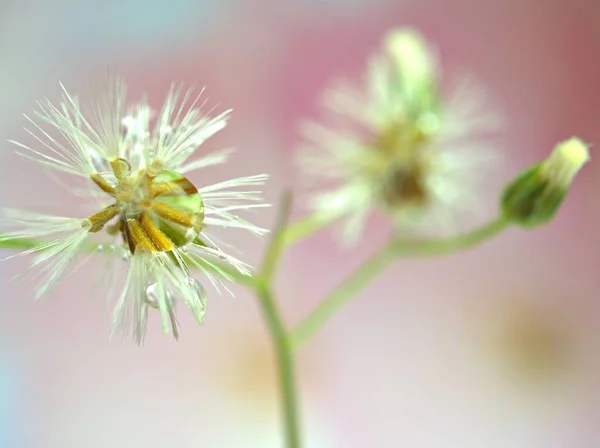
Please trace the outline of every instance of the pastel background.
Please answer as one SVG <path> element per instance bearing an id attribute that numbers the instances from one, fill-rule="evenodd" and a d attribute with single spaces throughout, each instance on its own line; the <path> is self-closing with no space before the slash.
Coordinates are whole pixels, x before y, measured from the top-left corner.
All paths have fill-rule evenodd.
<path id="1" fill-rule="evenodd" d="M 333 77 L 360 77 L 366 59 L 390 26 L 416 26 L 438 48 L 446 71 L 469 70 L 487 85 L 494 105 L 508 117 L 508 129 L 499 140 L 506 162 L 492 181 L 497 190 L 515 173 L 546 155 L 556 141 L 576 135 L 591 143 L 600 143 L 600 2 L 593 0 L 364 0 L 148 1 L 2 0 L 0 7 L 0 140 L 23 137 L 23 117 L 43 95 L 57 99 L 60 80 L 75 92 L 109 67 L 125 75 L 132 100 L 148 92 L 151 103 L 158 108 L 172 80 L 206 85 L 210 103 L 235 109 L 230 127 L 206 146 L 210 150 L 232 145 L 239 148 L 231 163 L 194 180 L 201 183 L 265 171 L 273 176 L 264 195 L 274 203 L 284 187 L 297 186 L 291 151 L 300 138 L 296 126 L 299 119 L 317 116 L 319 92 Z M 556 221 L 535 233 L 512 229 L 486 245 L 452 257 L 399 262 L 363 292 L 298 353 L 304 441 L 309 448 L 399 447 L 430 448 L 595 448 L 600 446 L 600 205 L 600 164 L 592 163 L 581 173 Z M 199 327 L 183 312 L 180 342 L 161 335 L 157 320 L 152 321 L 145 346 L 139 348 L 130 340 L 108 339 L 110 304 L 92 287 L 104 263 L 94 261 L 64 282 L 47 302 L 35 303 L 27 296 L 28 286 L 8 281 L 27 265 L 21 260 L 0 264 L 0 448 L 281 447 L 274 366 L 267 335 L 253 297 L 236 286 L 237 297 L 211 296 L 205 325 Z M 326 232 L 304 241 L 286 255 L 276 286 L 287 321 L 293 324 L 383 241 L 382 226 L 376 221 L 358 249 L 349 255 L 338 249 Z M 16 159 L 8 142 L 0 144 L 0 204 L 74 209 L 69 193 L 36 167 Z M 233 238 L 251 262 L 259 261 L 266 241 L 235 234 Z M 255 216 L 258 223 L 271 227 L 274 210 Z M 493 189 L 481 209 L 493 214 L 495 195 Z"/>

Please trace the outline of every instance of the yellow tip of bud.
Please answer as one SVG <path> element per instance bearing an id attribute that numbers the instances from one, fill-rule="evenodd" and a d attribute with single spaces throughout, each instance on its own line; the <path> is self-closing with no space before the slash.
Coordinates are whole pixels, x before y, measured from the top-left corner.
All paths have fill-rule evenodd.
<path id="1" fill-rule="evenodd" d="M 542 163 L 541 170 L 541 174 L 550 182 L 558 186 L 565 187 L 571 184 L 574 177 L 584 164 L 590 160 L 589 151 L 587 145 L 577 138 L 572 138 L 556 145 L 551 155 Z"/>

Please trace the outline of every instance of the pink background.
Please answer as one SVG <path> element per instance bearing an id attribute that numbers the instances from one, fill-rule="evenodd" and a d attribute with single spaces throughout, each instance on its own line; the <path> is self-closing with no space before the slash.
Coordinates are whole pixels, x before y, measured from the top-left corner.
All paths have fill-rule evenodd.
<path id="1" fill-rule="evenodd" d="M 152 104 L 158 108 L 172 80 L 206 85 L 212 103 L 235 109 L 230 128 L 206 145 L 209 150 L 234 145 L 239 150 L 231 163 L 194 179 L 201 184 L 234 176 L 267 172 L 273 176 L 264 195 L 274 203 L 284 187 L 297 185 L 291 152 L 299 140 L 297 120 L 318 115 L 317 94 L 333 77 L 360 76 L 365 61 L 389 26 L 409 25 L 419 28 L 439 49 L 446 71 L 468 70 L 485 82 L 496 105 L 509 119 L 509 128 L 500 140 L 506 162 L 493 181 L 497 189 L 519 170 L 545 156 L 555 142 L 576 135 L 591 143 L 600 142 L 600 2 L 593 0 L 522 0 L 274 1 L 146 1 L 4 0 L 0 6 L 0 140 L 23 137 L 21 112 L 30 112 L 43 94 L 57 99 L 59 79 L 75 92 L 109 66 L 124 74 L 133 100 L 147 90 Z M 600 446 L 600 239 L 599 165 L 592 163 L 582 171 L 556 221 L 535 233 L 512 229 L 487 245 L 453 257 L 399 262 L 361 294 L 298 354 L 305 445 L 309 447 L 540 448 L 594 448 Z M 91 286 L 105 265 L 95 261 L 62 284 L 49 300 L 36 304 L 27 296 L 29 287 L 8 280 L 27 265 L 21 260 L 0 265 L 0 447 L 85 447 L 281 447 L 274 368 L 268 339 L 253 296 L 236 286 L 237 298 L 211 296 L 205 326 L 197 327 L 187 313 L 181 311 L 182 337 L 178 344 L 161 334 L 157 320 L 152 320 L 145 346 L 139 349 L 131 340 L 107 339 L 111 306 Z M 326 232 L 303 242 L 286 255 L 276 283 L 287 322 L 295 323 L 383 240 L 378 222 L 351 255 L 339 250 Z M 1 205 L 59 207 L 78 213 L 76 202 L 37 167 L 17 160 L 6 142 L 0 151 Z M 266 241 L 237 234 L 232 237 L 253 264 L 259 260 Z M 254 219 L 268 228 L 273 224 L 273 209 Z M 481 208 L 493 214 L 495 195 L 490 194 Z M 545 343 L 532 343 L 531 329 L 539 328 Z"/>

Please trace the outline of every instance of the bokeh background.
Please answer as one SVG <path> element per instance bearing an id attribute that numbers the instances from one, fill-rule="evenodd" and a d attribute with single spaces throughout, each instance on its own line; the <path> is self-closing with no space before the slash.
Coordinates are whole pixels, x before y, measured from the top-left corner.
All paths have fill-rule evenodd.
<path id="1" fill-rule="evenodd" d="M 209 150 L 231 145 L 239 149 L 231 164 L 203 174 L 198 183 L 263 172 L 273 175 L 264 196 L 274 203 L 284 187 L 298 187 L 292 156 L 299 139 L 298 120 L 318 115 L 317 99 L 321 89 L 337 76 L 360 77 L 366 59 L 390 26 L 418 27 L 439 49 L 445 71 L 470 71 L 486 84 L 495 106 L 508 117 L 508 128 L 499 140 L 505 161 L 493 182 L 498 188 L 519 170 L 545 156 L 556 141 L 576 135 L 593 144 L 600 141 L 600 2 L 593 0 L 256 0 L 88 1 L 1 0 L 0 9 L 0 141 L 23 137 L 24 117 L 42 96 L 58 98 L 60 80 L 75 92 L 110 67 L 126 76 L 132 100 L 148 92 L 151 103 L 158 108 L 172 80 L 207 86 L 211 103 L 235 109 L 230 127 L 206 145 Z M 399 262 L 358 296 L 297 354 L 306 447 L 525 448 L 595 448 L 600 446 L 600 204 L 600 164 L 586 165 L 555 222 L 535 233 L 513 229 L 479 248 L 451 257 Z M 96 260 L 63 283 L 49 300 L 35 304 L 28 296 L 28 285 L 8 281 L 26 266 L 23 259 L 0 265 L 0 448 L 281 447 L 276 378 L 269 341 L 253 296 L 236 286 L 237 297 L 211 296 L 205 325 L 198 327 L 186 313 L 181 313 L 182 337 L 178 343 L 162 335 L 155 319 L 143 347 L 108 337 L 111 306 L 102 294 L 94 293 L 94 280 L 105 265 Z M 276 286 L 287 322 L 294 324 L 384 240 L 381 224 L 375 221 L 358 249 L 343 253 L 325 232 L 301 243 L 286 254 Z M 0 144 L 1 205 L 76 208 L 68 192 L 36 167 L 16 159 L 8 142 Z M 251 262 L 259 261 L 266 241 L 236 234 L 232 238 Z M 255 216 L 258 223 L 271 228 L 275 210 Z M 480 206 L 492 214 L 496 197 L 493 191 Z"/>

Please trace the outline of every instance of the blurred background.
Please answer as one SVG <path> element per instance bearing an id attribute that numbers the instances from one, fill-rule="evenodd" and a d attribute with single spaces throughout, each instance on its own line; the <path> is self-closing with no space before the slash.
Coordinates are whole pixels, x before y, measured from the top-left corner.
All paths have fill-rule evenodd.
<path id="1" fill-rule="evenodd" d="M 41 97 L 59 98 L 59 80 L 75 93 L 108 68 L 124 74 L 132 101 L 147 91 L 151 105 L 159 108 L 172 80 L 206 85 L 210 104 L 235 109 L 230 127 L 205 145 L 210 150 L 234 145 L 238 150 L 231 163 L 192 179 L 200 185 L 236 175 L 271 173 L 265 197 L 275 204 L 283 188 L 299 186 L 291 155 L 299 140 L 298 120 L 317 116 L 320 90 L 338 76 L 358 78 L 385 31 L 394 26 L 415 26 L 438 48 L 445 71 L 470 71 L 486 84 L 496 108 L 508 118 L 507 132 L 499 138 L 505 162 L 492 181 L 496 188 L 481 206 L 492 215 L 498 189 L 517 172 L 545 156 L 556 142 L 576 135 L 593 144 L 600 141 L 600 2 L 593 0 L 287 0 L 178 0 L 82 1 L 2 0 L 0 7 L 0 142 L 24 137 L 22 113 L 29 113 Z M 488 244 L 451 257 L 400 261 L 361 293 L 312 340 L 297 352 L 304 438 L 307 448 L 393 447 L 438 448 L 596 448 L 600 446 L 600 204 L 600 163 L 584 167 L 556 220 L 537 232 L 510 230 Z M 161 333 L 158 320 L 152 320 L 143 348 L 129 340 L 108 339 L 111 305 L 92 286 L 105 264 L 96 260 L 61 284 L 49 300 L 34 304 L 27 285 L 8 281 L 26 266 L 26 259 L 0 264 L 0 448 L 196 447 L 281 448 L 276 377 L 269 340 L 253 296 L 238 286 L 234 297 L 211 295 L 205 324 L 199 328 L 186 312 L 180 313 L 182 339 L 177 343 Z M 350 254 L 339 249 L 326 231 L 301 243 L 286 254 L 276 286 L 287 322 L 294 324 L 384 240 L 382 224 L 375 221 L 358 248 Z M 9 143 L 0 144 L 1 206 L 74 209 L 71 195 L 36 166 L 17 160 Z M 232 237 L 250 262 L 259 262 L 266 241 L 240 234 Z M 271 228 L 275 210 L 257 215 L 254 221 Z M 295 217 L 304 213 L 297 203 Z"/>

